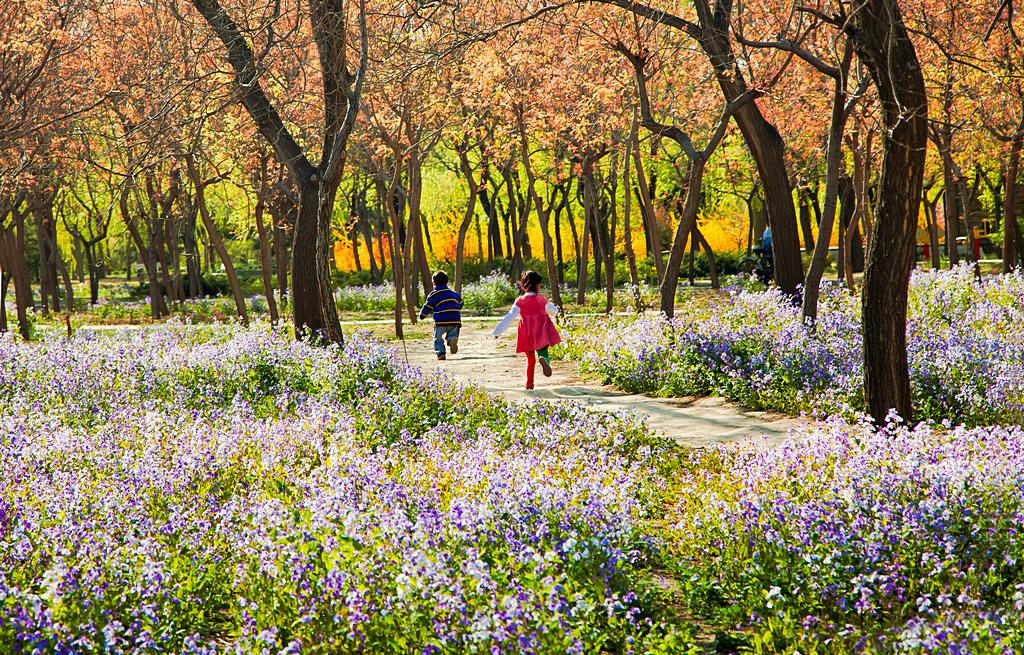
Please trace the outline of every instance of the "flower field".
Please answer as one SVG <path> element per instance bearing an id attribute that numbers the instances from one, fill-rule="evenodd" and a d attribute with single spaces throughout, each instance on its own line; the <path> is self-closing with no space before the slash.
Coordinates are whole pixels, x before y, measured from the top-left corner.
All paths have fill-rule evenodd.
<path id="1" fill-rule="evenodd" d="M 668 652 L 686 652 L 686 634 L 652 620 L 637 577 L 656 546 L 641 526 L 663 481 L 660 448 L 640 426 L 574 409 L 526 408 L 486 401 L 481 394 L 395 363 L 392 352 L 369 340 L 356 338 L 344 349 L 318 349 L 265 329 L 168 325 L 160 328 L 23 345 L 5 338 L 0 344 L 0 644 L 3 652 L 587 652 L 628 649 L 627 643 Z"/>
<path id="2" fill-rule="evenodd" d="M 1024 433 L 1019 427 L 936 431 L 924 426 L 912 430 L 894 423 L 878 433 L 866 426 L 831 420 L 777 449 L 743 454 L 720 452 L 695 454 L 688 474 L 678 479 L 679 501 L 671 517 L 679 579 L 684 580 L 691 603 L 717 614 L 721 622 L 747 624 L 754 652 L 849 653 L 1014 653 L 1024 648 L 1024 540 L 1020 539 L 1024 507 Z"/>
<path id="3" fill-rule="evenodd" d="M 4 336 L 0 348 L 0 653 L 702 653 L 1008 653 L 1024 651 L 1024 541 L 1024 432 L 1018 427 L 905 426 L 897 420 L 879 431 L 843 415 L 810 424 L 780 448 L 684 450 L 652 434 L 636 419 L 591 412 L 578 405 L 513 404 L 400 363 L 394 350 L 365 335 L 351 336 L 345 347 L 316 348 L 272 327 L 173 323 L 25 343 Z M 689 378 L 749 402 L 854 413 L 857 302 L 843 293 L 826 294 L 817 334 L 807 335 L 792 308 L 770 293 L 735 290 L 718 304 L 693 305 L 669 325 L 646 316 L 593 327 L 589 336 L 576 325 L 571 346 L 594 366 L 633 365 L 619 382 L 670 393 Z M 1008 275 L 977 286 L 968 272 L 916 274 L 912 301 L 915 387 L 921 410 L 978 423 L 1012 407 L 1022 279 Z M 782 361 L 807 366 L 805 377 L 778 378 Z M 715 352 L 733 367 L 702 365 L 701 353 Z M 1005 375 L 1000 384 L 984 383 L 992 371 Z M 637 356 L 642 341 L 658 358 Z"/>
<path id="4" fill-rule="evenodd" d="M 724 296 L 685 304 L 670 322 L 655 313 L 617 319 L 595 319 L 568 326 L 567 353 L 609 383 L 627 390 L 674 396 L 721 395 L 747 406 L 796 413 L 856 416 L 863 406 L 859 299 L 834 286 L 823 290 L 818 323 L 813 331 L 803 326 L 800 310 L 776 291 L 752 291 L 737 287 Z M 952 271 L 916 272 L 912 278 L 908 325 L 908 350 L 915 407 L 919 417 L 956 424 L 981 425 L 1024 421 L 1024 275 L 1018 273 L 988 278 L 980 285 L 966 265 Z"/>

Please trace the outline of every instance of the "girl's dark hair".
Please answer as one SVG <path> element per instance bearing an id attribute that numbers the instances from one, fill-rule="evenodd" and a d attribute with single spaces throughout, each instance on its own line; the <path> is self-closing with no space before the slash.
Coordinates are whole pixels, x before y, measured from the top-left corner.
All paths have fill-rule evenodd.
<path id="1" fill-rule="evenodd" d="M 538 273 L 531 270 L 523 273 L 520 282 L 520 287 L 527 292 L 536 292 L 542 281 L 542 276 Z"/>

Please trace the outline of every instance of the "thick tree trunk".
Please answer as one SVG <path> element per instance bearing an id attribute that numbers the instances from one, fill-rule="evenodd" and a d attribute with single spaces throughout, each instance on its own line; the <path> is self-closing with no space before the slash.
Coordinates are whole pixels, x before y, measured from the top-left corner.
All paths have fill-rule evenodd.
<path id="1" fill-rule="evenodd" d="M 171 208 L 178 192 L 177 176 L 173 177 L 173 181 L 167 194 L 162 196 L 156 192 L 156 185 L 153 175 L 148 175 L 146 185 L 150 208 L 146 222 L 147 234 L 150 251 L 150 257 L 154 264 L 159 263 L 163 282 L 163 288 L 169 302 L 180 302 L 184 298 L 179 298 L 176 293 L 177 289 L 172 280 L 170 263 L 167 251 L 168 246 L 164 239 L 165 230 L 163 226 L 170 220 Z"/>
<path id="2" fill-rule="evenodd" d="M 39 210 L 42 215 L 45 235 L 52 274 L 53 286 L 53 298 L 55 310 L 59 311 L 58 277 L 63 284 L 66 308 L 69 313 L 75 312 L 75 304 L 73 287 L 70 273 L 66 265 L 57 241 L 57 220 L 54 210 L 55 195 L 51 195 Z M 104 228 L 101 239 L 105 237 L 106 228 Z"/>
<path id="3" fill-rule="evenodd" d="M 497 186 L 486 173 L 481 184 L 480 200 L 488 217 L 488 266 L 493 268 L 495 260 L 503 258 L 502 242 L 498 208 Z"/>
<path id="4" fill-rule="evenodd" d="M 418 316 L 415 297 L 417 293 L 416 272 L 416 257 L 415 238 L 412 232 L 412 227 L 405 215 L 405 208 L 403 203 L 400 214 L 396 206 L 396 216 L 399 220 L 399 228 L 404 231 L 403 252 L 403 268 L 404 276 L 402 282 L 405 292 L 405 307 L 411 323 L 416 324 Z M 402 198 L 406 198 L 403 193 Z"/>
<path id="5" fill-rule="evenodd" d="M 179 242 L 179 223 L 172 213 L 168 212 L 164 217 L 164 241 L 166 245 L 172 286 L 175 298 L 179 301 L 183 301 L 186 297 L 183 277 L 181 273 L 181 262 Z"/>
<path id="6" fill-rule="evenodd" d="M 897 0 L 857 0 L 850 9 L 849 36 L 870 72 L 879 96 L 883 125 L 883 160 L 873 233 L 869 243 L 862 299 L 865 397 L 868 410 L 878 426 L 883 425 L 890 410 L 894 410 L 906 420 L 912 420 L 913 412 L 906 344 L 906 323 L 910 272 L 913 266 L 918 214 L 922 187 L 927 139 L 927 96 L 916 52 L 904 26 Z"/>
<path id="7" fill-rule="evenodd" d="M 795 294 L 799 285 L 803 282 L 803 269 L 796 224 L 796 218 L 789 180 L 786 171 L 784 145 L 781 137 L 776 129 L 764 119 L 755 105 L 748 105 L 738 111 L 735 117 L 755 160 L 764 191 L 769 220 L 772 230 L 773 257 L 776 283 L 786 293 Z"/>
<path id="8" fill-rule="evenodd" d="M 476 214 L 473 221 L 477 245 L 477 257 L 478 261 L 483 259 L 485 250 L 480 216 Z"/>
<path id="9" fill-rule="evenodd" d="M 291 299 L 296 329 L 300 336 L 308 335 L 320 340 L 331 342 L 342 342 L 340 324 L 335 313 L 333 318 L 328 314 L 324 296 L 331 296 L 330 283 L 327 273 L 327 249 L 321 238 L 321 212 L 329 212 L 333 207 L 333 195 L 323 190 L 326 197 L 322 198 L 320 184 L 311 180 L 303 183 L 299 188 L 299 201 L 293 238 L 291 266 L 292 272 Z"/>
<path id="10" fill-rule="evenodd" d="M 84 282 L 86 272 L 85 263 L 85 256 L 80 242 L 76 240 L 73 246 L 72 255 L 74 262 L 75 277 L 79 283 Z M 126 266 L 130 271 L 130 262 L 127 262 L 131 255 L 126 255 Z M 130 247 L 125 250 L 130 253 Z"/>

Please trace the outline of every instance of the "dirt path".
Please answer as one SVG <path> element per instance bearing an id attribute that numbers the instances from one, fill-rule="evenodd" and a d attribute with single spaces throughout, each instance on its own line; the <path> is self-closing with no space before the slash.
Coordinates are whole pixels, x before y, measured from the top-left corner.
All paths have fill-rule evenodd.
<path id="1" fill-rule="evenodd" d="M 572 362 L 553 361 L 554 372 L 551 378 L 544 378 L 538 364 L 534 391 L 525 390 L 525 356 L 515 354 L 514 329 L 498 341 L 489 335 L 494 324 L 468 321 L 462 329 L 458 355 L 448 355 L 446 361 L 438 361 L 432 347 L 432 337 L 409 338 L 406 343 L 410 363 L 425 369 L 440 368 L 460 381 L 479 385 L 490 393 L 514 400 L 537 398 L 554 401 L 578 401 L 598 410 L 635 413 L 644 418 L 651 427 L 687 446 L 702 447 L 717 443 L 743 443 L 752 447 L 776 444 L 786 439 L 789 430 L 802 424 L 802 420 L 766 412 L 743 410 L 720 398 L 705 398 L 688 401 L 629 394 L 581 377 Z"/>

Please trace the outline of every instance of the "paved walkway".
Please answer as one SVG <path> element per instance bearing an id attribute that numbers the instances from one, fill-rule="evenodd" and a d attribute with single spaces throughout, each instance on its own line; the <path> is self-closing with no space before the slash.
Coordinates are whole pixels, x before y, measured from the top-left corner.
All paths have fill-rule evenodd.
<path id="1" fill-rule="evenodd" d="M 761 447 L 777 444 L 786 439 L 790 430 L 803 424 L 803 420 L 767 412 L 744 410 L 720 398 L 705 398 L 690 400 L 652 398 L 644 395 L 626 393 L 580 376 L 573 362 L 553 361 L 554 372 L 551 378 L 544 378 L 538 364 L 534 391 L 525 390 L 525 356 L 515 354 L 514 329 L 498 340 L 489 335 L 494 323 L 470 321 L 464 325 L 459 343 L 459 353 L 439 362 L 432 349 L 432 338 L 406 339 L 409 363 L 427 369 L 436 367 L 444 370 L 458 380 L 479 385 L 490 393 L 514 400 L 537 398 L 554 401 L 577 401 L 599 410 L 639 414 L 654 429 L 687 446 L 704 447 L 718 443 L 736 443 L 751 447 Z"/>

